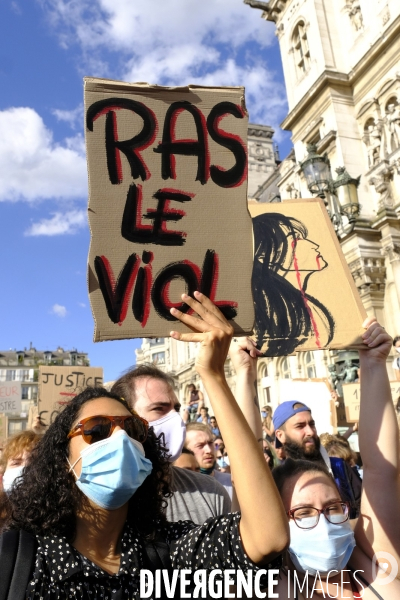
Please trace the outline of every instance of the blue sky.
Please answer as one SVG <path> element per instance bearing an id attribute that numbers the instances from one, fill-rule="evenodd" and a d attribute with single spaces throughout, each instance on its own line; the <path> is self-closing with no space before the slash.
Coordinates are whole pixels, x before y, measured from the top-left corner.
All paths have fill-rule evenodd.
<path id="1" fill-rule="evenodd" d="M 136 360 L 134 351 L 140 344 L 140 339 L 93 344 L 93 323 L 86 286 L 86 263 L 89 241 L 86 213 L 87 181 L 83 133 L 83 75 L 131 81 L 145 81 L 162 85 L 202 84 L 207 85 L 245 85 L 247 105 L 251 122 L 272 125 L 276 130 L 276 138 L 283 158 L 290 149 L 289 135 L 278 130 L 287 110 L 279 50 L 273 24 L 260 19 L 261 13 L 237 0 L 0 0 L 0 202 L 3 252 L 0 349 L 22 349 L 32 343 L 37 349 L 72 348 L 87 352 L 93 366 L 104 366 L 106 380 L 114 379 Z"/>

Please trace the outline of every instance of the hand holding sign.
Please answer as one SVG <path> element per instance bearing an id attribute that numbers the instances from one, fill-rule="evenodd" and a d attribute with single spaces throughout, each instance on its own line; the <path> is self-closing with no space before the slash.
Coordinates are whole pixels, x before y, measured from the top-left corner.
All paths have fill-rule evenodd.
<path id="1" fill-rule="evenodd" d="M 390 336 L 374 317 L 370 317 L 364 321 L 363 326 L 367 331 L 361 336 L 365 345 L 363 349 L 361 349 L 364 361 L 365 359 L 375 362 L 386 361 L 391 349 L 393 340 Z"/>
<path id="2" fill-rule="evenodd" d="M 211 301 L 211 300 L 199 292 L 194 292 L 196 300 L 183 293 L 182 299 L 200 318 L 185 314 L 174 308 L 171 309 L 171 314 L 189 327 L 193 333 L 180 333 L 175 331 L 171 331 L 170 335 L 175 339 L 188 342 L 200 342 L 200 348 L 195 363 L 196 369 L 202 377 L 208 374 L 214 374 L 224 378 L 224 366 L 233 334 L 233 327 L 225 318 L 221 312 Z"/>

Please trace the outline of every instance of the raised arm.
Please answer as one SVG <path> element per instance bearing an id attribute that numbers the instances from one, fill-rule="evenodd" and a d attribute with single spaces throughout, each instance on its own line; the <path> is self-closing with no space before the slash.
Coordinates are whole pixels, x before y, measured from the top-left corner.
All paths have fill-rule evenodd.
<path id="1" fill-rule="evenodd" d="M 235 394 L 236 400 L 251 429 L 262 449 L 262 428 L 259 403 L 257 387 L 257 357 L 262 354 L 255 346 L 249 338 L 240 338 L 232 340 L 229 351 L 229 355 L 236 372 L 236 390 Z"/>
<path id="2" fill-rule="evenodd" d="M 361 501 L 361 513 L 355 531 L 357 546 L 361 548 L 368 557 L 372 558 L 377 551 L 389 552 L 399 562 L 400 550 L 400 521 L 398 514 L 400 503 L 399 470 L 399 430 L 392 400 L 386 365 L 386 360 L 391 347 L 391 338 L 375 320 L 370 318 L 364 324 L 367 330 L 363 337 L 365 349 L 360 351 L 361 385 L 361 395 L 359 429 L 359 445 L 363 463 L 363 489 Z"/>
<path id="3" fill-rule="evenodd" d="M 254 563 L 265 564 L 283 551 L 289 542 L 288 525 L 284 509 L 270 472 L 259 446 L 232 394 L 225 378 L 224 366 L 233 332 L 233 328 L 214 304 L 201 293 L 195 292 L 195 299 L 185 295 L 181 297 L 201 319 L 185 314 L 175 309 L 171 309 L 171 313 L 190 328 L 194 332 L 182 334 L 172 331 L 170 336 L 178 340 L 190 342 L 201 342 L 196 362 L 196 368 L 202 378 L 230 458 L 231 470 L 241 511 L 240 533 L 243 546 L 246 553 Z M 268 507 L 268 520 L 264 517 Z"/>

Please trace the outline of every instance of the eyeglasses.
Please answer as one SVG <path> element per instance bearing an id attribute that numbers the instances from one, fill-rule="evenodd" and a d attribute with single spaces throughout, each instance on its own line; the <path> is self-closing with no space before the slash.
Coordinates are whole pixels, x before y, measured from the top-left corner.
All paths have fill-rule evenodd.
<path id="1" fill-rule="evenodd" d="M 146 440 L 148 429 L 148 422 L 137 415 L 119 416 L 94 416 L 82 419 L 68 434 L 68 439 L 78 435 L 82 435 L 84 441 L 88 444 L 92 444 L 105 439 L 111 436 L 116 426 L 120 427 L 132 438 L 142 443 Z"/>
<path id="2" fill-rule="evenodd" d="M 287 513 L 295 522 L 298 527 L 302 529 L 311 529 L 317 526 L 322 513 L 327 520 L 327 521 L 333 524 L 340 524 L 346 522 L 349 517 L 349 504 L 346 502 L 337 502 L 325 507 L 321 510 L 313 507 L 305 506 L 289 510 Z"/>

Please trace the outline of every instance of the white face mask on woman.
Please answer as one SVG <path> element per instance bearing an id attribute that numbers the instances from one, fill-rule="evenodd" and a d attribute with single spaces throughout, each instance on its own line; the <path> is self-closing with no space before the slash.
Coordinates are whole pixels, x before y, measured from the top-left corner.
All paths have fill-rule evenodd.
<path id="1" fill-rule="evenodd" d="M 4 472 L 3 477 L 3 488 L 5 492 L 9 492 L 17 478 L 22 477 L 23 473 L 24 466 L 16 466 L 18 467 L 9 468 Z"/>
<path id="2" fill-rule="evenodd" d="M 288 552 L 295 568 L 302 572 L 307 572 L 314 576 L 318 570 L 321 575 L 333 570 L 339 571 L 345 568 L 355 546 L 354 534 L 348 521 L 338 524 L 328 522 L 322 514 L 319 521 L 313 529 L 300 529 L 292 519 L 289 524 L 290 530 L 290 544 Z"/>
<path id="3" fill-rule="evenodd" d="M 164 434 L 165 442 L 165 446 L 169 452 L 168 460 L 172 463 L 180 456 L 184 443 L 186 435 L 186 427 L 179 413 L 172 409 L 171 411 L 161 418 L 155 421 L 150 422 L 149 425 L 153 428 L 156 435 Z"/>

